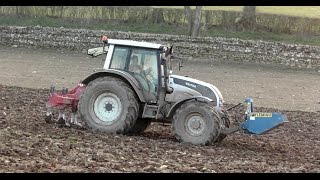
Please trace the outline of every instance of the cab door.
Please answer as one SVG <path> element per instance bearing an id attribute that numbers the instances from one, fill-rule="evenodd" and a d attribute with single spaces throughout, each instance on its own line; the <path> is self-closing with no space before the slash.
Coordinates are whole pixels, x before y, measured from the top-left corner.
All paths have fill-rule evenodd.
<path id="1" fill-rule="evenodd" d="M 117 46 L 117 44 L 114 48 L 114 53 L 111 59 L 110 65 L 109 69 L 116 69 L 125 71 L 132 75 L 138 82 L 140 86 L 145 99 L 148 103 L 153 104 L 157 103 L 159 92 L 160 87 L 159 68 L 160 67 L 159 63 L 159 59 L 160 55 L 158 49 L 152 49 L 135 47 L 131 47 Z"/>

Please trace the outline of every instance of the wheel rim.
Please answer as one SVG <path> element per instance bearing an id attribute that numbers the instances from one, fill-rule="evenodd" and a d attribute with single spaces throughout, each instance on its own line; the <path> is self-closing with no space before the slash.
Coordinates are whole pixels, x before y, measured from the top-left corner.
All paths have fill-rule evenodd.
<path id="1" fill-rule="evenodd" d="M 102 93 L 95 99 L 93 109 L 95 114 L 99 120 L 107 124 L 111 124 L 117 120 L 121 113 L 122 109 L 122 104 L 118 96 L 112 93 Z"/>
<path id="2" fill-rule="evenodd" d="M 185 124 L 185 128 L 189 135 L 190 134 L 192 136 L 200 136 L 204 133 L 206 124 L 204 119 L 202 115 L 197 113 L 192 113 L 194 114 L 190 114 L 186 119 Z"/>

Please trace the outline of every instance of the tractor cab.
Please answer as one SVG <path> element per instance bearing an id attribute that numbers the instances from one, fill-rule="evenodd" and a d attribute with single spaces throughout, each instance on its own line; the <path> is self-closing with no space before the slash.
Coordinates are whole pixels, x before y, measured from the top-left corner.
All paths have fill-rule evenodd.
<path id="1" fill-rule="evenodd" d="M 154 104 L 158 103 L 161 87 L 167 87 L 167 84 L 164 84 L 164 79 L 168 79 L 168 74 L 167 70 L 168 64 L 171 69 L 170 63 L 166 63 L 165 59 L 166 60 L 170 61 L 170 53 L 173 49 L 159 44 L 143 42 L 139 42 L 128 40 L 123 40 L 111 39 L 103 38 L 105 46 L 103 49 L 107 49 L 107 55 L 105 60 L 103 70 L 112 70 L 119 71 L 130 74 L 138 83 L 145 100 L 147 103 Z"/>

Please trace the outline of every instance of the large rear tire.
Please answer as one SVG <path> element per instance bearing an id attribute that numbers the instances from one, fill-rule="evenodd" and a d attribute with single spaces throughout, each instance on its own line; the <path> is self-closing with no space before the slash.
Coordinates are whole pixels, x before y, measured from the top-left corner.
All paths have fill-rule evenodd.
<path id="1" fill-rule="evenodd" d="M 139 108 L 138 101 L 135 94 L 128 84 L 121 80 L 117 78 L 109 77 L 100 77 L 89 83 L 85 91 L 81 97 L 79 103 L 79 113 L 83 122 L 84 120 L 85 127 L 93 130 L 102 132 L 107 133 L 126 134 L 130 128 L 132 128 L 136 122 L 138 116 Z"/>
<path id="2" fill-rule="evenodd" d="M 197 101 L 188 101 L 176 110 L 175 114 L 173 117 L 173 121 L 172 126 L 176 139 L 180 142 L 184 143 L 188 143 L 196 145 L 209 145 L 217 139 L 220 133 L 220 118 L 218 112 L 214 109 L 212 109 L 208 103 Z"/>

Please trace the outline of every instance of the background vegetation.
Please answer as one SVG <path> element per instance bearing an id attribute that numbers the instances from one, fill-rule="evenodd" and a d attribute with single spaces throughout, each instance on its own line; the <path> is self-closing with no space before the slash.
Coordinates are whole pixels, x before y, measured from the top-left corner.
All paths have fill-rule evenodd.
<path id="1" fill-rule="evenodd" d="M 118 31 L 125 31 L 155 33 L 175 34 L 188 35 L 188 20 L 185 15 L 184 6 L 139 7 L 91 6 L 25 6 L 0 6 L 0 25 L 31 26 L 37 26 L 35 25 L 54 27 L 77 28 L 98 29 Z M 293 6 L 288 7 L 284 6 L 257 6 L 255 17 L 256 23 L 253 29 L 243 28 L 237 21 L 243 14 L 241 6 L 203 6 L 200 20 L 200 36 L 215 36 L 232 37 L 246 39 L 256 39 L 315 45 L 319 45 L 320 39 L 320 7 L 304 6 L 305 7 Z M 190 8 L 195 10 L 195 7 Z"/>

